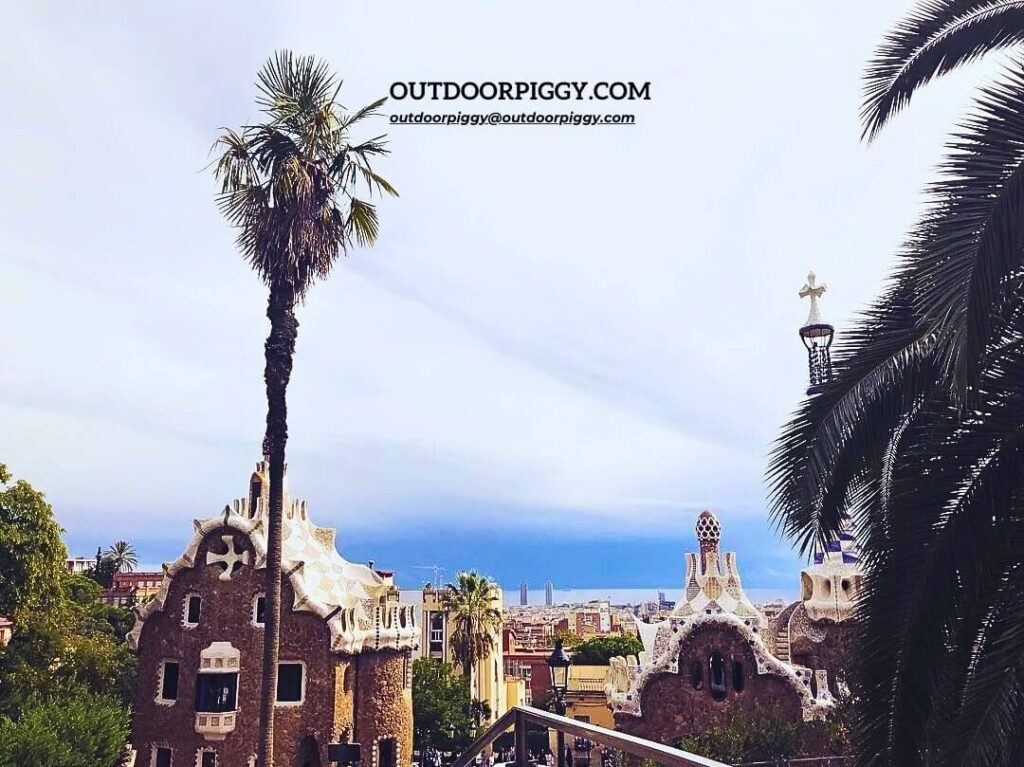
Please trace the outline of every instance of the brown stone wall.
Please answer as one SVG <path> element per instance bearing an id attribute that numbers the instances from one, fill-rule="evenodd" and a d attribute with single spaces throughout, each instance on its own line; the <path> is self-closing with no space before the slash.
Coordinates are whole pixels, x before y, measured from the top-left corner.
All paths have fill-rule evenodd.
<path id="1" fill-rule="evenodd" d="M 174 767 L 193 767 L 198 748 L 214 748 L 218 754 L 218 767 L 245 767 L 256 749 L 259 709 L 263 629 L 252 624 L 253 598 L 263 591 L 265 573 L 252 568 L 254 553 L 246 536 L 233 532 L 236 543 L 250 552 L 250 564 L 236 571 L 228 581 L 219 580 L 220 566 L 199 566 L 176 573 L 170 587 L 164 610 L 147 618 L 139 643 L 139 673 L 131 744 L 138 750 L 137 765 L 149 767 L 153 746 L 171 746 Z M 352 726 L 352 707 L 356 692 L 354 672 L 350 672 L 346 685 L 346 669 L 358 662 L 353 657 L 330 653 L 330 630 L 319 616 L 285 609 L 282 619 L 280 661 L 300 660 L 305 663 L 305 693 L 302 705 L 278 706 L 275 715 L 275 761 L 278 767 L 300 767 L 308 753 L 299 753 L 313 736 L 322 764 L 326 766 L 326 744 Z M 223 741 L 209 741 L 195 731 L 195 691 L 200 652 L 214 641 L 228 641 L 241 653 L 236 727 Z M 363 654 L 358 693 L 372 702 L 360 708 L 368 712 L 377 708 L 385 717 L 378 729 L 400 737 L 400 763 L 408 764 L 411 751 L 411 691 L 402 689 L 403 654 L 392 652 Z M 161 661 L 177 660 L 180 665 L 178 700 L 172 706 L 155 703 Z M 190 629 L 183 626 L 184 601 L 191 592 L 203 598 L 199 626 Z M 203 564 L 211 545 L 216 552 L 223 549 L 222 535 L 232 533 L 227 527 L 207 535 L 200 546 L 195 561 Z M 291 606 L 294 594 L 286 577 L 282 589 L 283 605 Z"/>
<path id="2" fill-rule="evenodd" d="M 801 696 L 784 678 L 769 674 L 758 674 L 754 654 L 747 642 L 740 634 L 727 628 L 710 626 L 696 629 L 681 645 L 679 659 L 679 674 L 665 673 L 653 677 L 643 689 L 641 701 L 641 718 L 623 714 L 614 715 L 617 730 L 673 746 L 686 736 L 698 733 L 711 726 L 726 724 L 740 710 L 752 715 L 759 710 L 773 710 L 786 717 L 802 719 Z M 708 674 L 709 659 L 715 650 L 721 654 L 725 662 L 727 693 L 722 701 L 715 700 L 711 695 Z M 698 662 L 703 670 L 703 689 L 695 690 L 691 680 L 691 665 Z M 743 665 L 743 691 L 735 691 L 732 664 L 735 659 Z"/>
<path id="3" fill-rule="evenodd" d="M 365 653 L 353 660 L 357 688 L 355 712 L 356 725 L 353 740 L 362 744 L 362 767 L 377 767 L 377 741 L 384 738 L 395 738 L 397 745 L 397 764 L 406 767 L 412 763 L 412 743 L 413 719 L 411 686 L 407 684 L 410 678 L 406 653 L 392 650 L 384 650 L 373 653 Z"/>
<path id="4" fill-rule="evenodd" d="M 838 623 L 819 621 L 813 623 L 806 634 L 798 628 L 791 634 L 790 645 L 793 662 L 815 670 L 822 669 L 828 671 L 828 684 L 830 691 L 834 696 L 839 694 L 839 684 L 846 680 L 846 671 L 852 651 L 851 647 L 855 625 L 851 620 Z M 815 641 L 822 633 L 825 637 L 820 641 Z"/>

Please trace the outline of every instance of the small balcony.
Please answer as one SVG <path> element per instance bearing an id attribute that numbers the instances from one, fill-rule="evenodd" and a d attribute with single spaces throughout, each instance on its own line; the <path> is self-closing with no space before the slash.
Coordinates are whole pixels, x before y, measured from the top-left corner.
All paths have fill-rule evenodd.
<path id="1" fill-rule="evenodd" d="M 214 741 L 224 740 L 228 734 L 235 729 L 237 712 L 226 712 L 222 713 L 196 713 L 195 731 L 204 736 L 207 740 Z"/>

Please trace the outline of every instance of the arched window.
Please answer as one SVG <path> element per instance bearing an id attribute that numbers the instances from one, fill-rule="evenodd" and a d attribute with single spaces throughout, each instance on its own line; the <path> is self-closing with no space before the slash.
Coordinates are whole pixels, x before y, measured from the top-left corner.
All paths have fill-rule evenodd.
<path id="1" fill-rule="evenodd" d="M 744 671 L 742 662 L 738 660 L 734 660 L 732 664 L 732 685 L 735 692 L 742 692 L 745 686 Z"/>
<path id="2" fill-rule="evenodd" d="M 249 513 L 250 517 L 255 517 L 256 513 L 257 502 L 261 498 L 262 492 L 262 479 L 258 473 L 254 472 L 251 477 L 250 483 L 249 506 Z"/>
<path id="3" fill-rule="evenodd" d="M 710 692 L 714 700 L 721 700 L 725 698 L 727 693 L 725 667 L 725 663 L 721 654 L 716 651 L 711 654 L 709 661 L 709 675 L 710 679 L 709 686 Z"/>
<path id="4" fill-rule="evenodd" d="M 691 684 L 694 690 L 700 690 L 704 688 L 703 667 L 700 661 L 696 660 L 692 662 L 690 672 L 690 678 Z"/>

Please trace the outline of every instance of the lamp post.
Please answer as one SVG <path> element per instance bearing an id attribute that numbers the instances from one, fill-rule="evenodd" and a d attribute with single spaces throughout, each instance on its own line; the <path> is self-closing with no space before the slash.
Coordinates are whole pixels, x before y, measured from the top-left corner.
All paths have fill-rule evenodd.
<path id="1" fill-rule="evenodd" d="M 571 659 L 566 653 L 563 646 L 563 639 L 556 639 L 555 648 L 547 660 L 550 673 L 552 694 L 554 699 L 555 713 L 561 716 L 566 715 L 566 708 L 565 697 L 568 685 L 569 668 L 571 664 Z M 565 755 L 564 732 L 558 728 L 557 733 L 557 761 L 558 767 L 565 767 Z"/>

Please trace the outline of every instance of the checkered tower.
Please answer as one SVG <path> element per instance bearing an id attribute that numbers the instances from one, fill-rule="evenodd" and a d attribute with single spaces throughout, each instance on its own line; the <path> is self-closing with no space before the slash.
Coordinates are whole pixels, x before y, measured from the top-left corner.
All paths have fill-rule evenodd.
<path id="1" fill-rule="evenodd" d="M 720 572 L 719 564 L 720 558 L 721 523 L 715 515 L 709 510 L 705 509 L 698 515 L 695 527 L 695 532 L 699 547 L 702 569 L 706 573 L 712 568 Z"/>
<path id="2" fill-rule="evenodd" d="M 722 552 L 720 548 L 722 529 L 721 521 L 709 510 L 704 510 L 698 515 L 695 526 L 695 533 L 700 551 L 686 554 L 686 578 L 683 596 L 673 609 L 673 617 L 694 617 L 731 613 L 751 622 L 754 627 L 761 625 L 762 618 L 743 590 L 734 552 Z"/>

